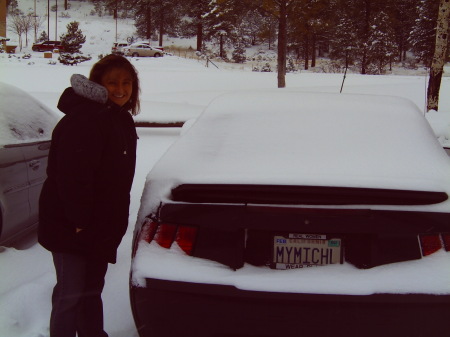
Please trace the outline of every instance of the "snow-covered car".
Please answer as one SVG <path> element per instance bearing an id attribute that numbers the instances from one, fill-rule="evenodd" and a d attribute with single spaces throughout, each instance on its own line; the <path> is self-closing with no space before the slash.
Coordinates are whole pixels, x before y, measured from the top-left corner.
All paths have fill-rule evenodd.
<path id="1" fill-rule="evenodd" d="M 112 47 L 111 49 L 111 53 L 114 54 L 120 55 L 124 55 L 124 48 L 128 47 L 129 45 L 129 43 L 125 42 L 114 42 Z"/>
<path id="2" fill-rule="evenodd" d="M 59 118 L 56 114 L 26 92 L 7 84 L 0 82 L 0 99 L 1 103 L 0 114 L 0 245 L 8 245 L 20 236 L 36 228 L 38 221 L 38 204 L 40 192 L 46 176 L 47 159 L 50 146 L 51 133 Z"/>
<path id="3" fill-rule="evenodd" d="M 60 51 L 64 51 L 64 47 L 62 45 L 60 41 L 42 41 L 44 42 L 34 43 L 32 46 L 32 50 L 35 51 L 43 52 L 46 51 L 52 51 L 56 49 L 57 49 Z"/>
<path id="4" fill-rule="evenodd" d="M 135 43 L 123 49 L 126 56 L 139 57 L 161 57 L 165 54 L 162 50 L 151 46 L 147 43 Z"/>
<path id="5" fill-rule="evenodd" d="M 448 331 L 450 312 L 450 161 L 423 115 L 414 103 L 402 98 L 384 96 L 305 93 L 294 91 L 269 90 L 228 94 L 216 98 L 155 165 L 147 177 L 134 234 L 130 286 L 131 306 L 140 337 L 273 336 L 395 337 L 444 336 Z"/>

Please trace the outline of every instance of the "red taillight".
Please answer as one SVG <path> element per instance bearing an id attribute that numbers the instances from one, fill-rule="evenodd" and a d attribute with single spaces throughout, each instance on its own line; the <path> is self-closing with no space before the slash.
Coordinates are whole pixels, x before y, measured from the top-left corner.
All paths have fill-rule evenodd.
<path id="1" fill-rule="evenodd" d="M 158 227 L 158 224 L 152 220 L 148 218 L 145 218 L 139 237 L 139 241 L 143 240 L 149 243 L 153 240 L 155 234 Z"/>
<path id="2" fill-rule="evenodd" d="M 423 234 L 419 236 L 423 256 L 427 256 L 432 254 L 436 252 L 442 248 L 442 243 L 440 234 Z"/>
<path id="3" fill-rule="evenodd" d="M 164 248 L 170 248 L 175 241 L 186 254 L 191 255 L 192 254 L 197 233 L 197 227 L 170 224 L 162 223 L 158 223 L 148 218 L 147 217 L 144 221 L 141 232 L 139 236 L 139 241 L 143 240 L 149 243 L 154 240 L 157 243 Z"/>
<path id="4" fill-rule="evenodd" d="M 176 225 L 168 224 L 160 224 L 156 232 L 154 239 L 161 247 L 166 248 L 170 248 L 172 244 L 174 241 L 177 228 L 177 226 Z"/>
<path id="5" fill-rule="evenodd" d="M 179 226 L 176 238 L 176 241 L 179 246 L 186 254 L 191 255 L 193 250 L 195 240 L 197 233 L 197 229 L 196 227 L 184 226 Z"/>

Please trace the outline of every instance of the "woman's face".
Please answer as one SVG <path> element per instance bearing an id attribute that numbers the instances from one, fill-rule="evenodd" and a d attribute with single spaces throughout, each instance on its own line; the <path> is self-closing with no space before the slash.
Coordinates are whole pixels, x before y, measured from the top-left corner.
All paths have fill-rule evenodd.
<path id="1" fill-rule="evenodd" d="M 119 68 L 114 68 L 108 72 L 104 74 L 101 80 L 101 84 L 107 89 L 108 93 L 108 98 L 115 103 L 120 106 L 122 106 L 127 103 L 130 99 L 132 94 L 133 86 L 133 82 L 131 74 L 126 70 Z"/>

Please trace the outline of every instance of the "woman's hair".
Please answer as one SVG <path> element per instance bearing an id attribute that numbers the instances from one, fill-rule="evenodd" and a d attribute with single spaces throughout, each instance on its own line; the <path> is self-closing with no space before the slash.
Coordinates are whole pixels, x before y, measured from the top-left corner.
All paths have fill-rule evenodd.
<path id="1" fill-rule="evenodd" d="M 132 94 L 130 100 L 127 104 L 128 105 L 132 115 L 137 115 L 140 111 L 140 87 L 138 75 L 137 71 L 133 65 L 124 57 L 117 55 L 111 54 L 104 57 L 96 63 L 94 65 L 90 72 L 89 79 L 90 80 L 99 84 L 101 84 L 102 78 L 104 74 L 112 70 L 117 68 L 126 70 L 131 74 L 132 78 Z"/>

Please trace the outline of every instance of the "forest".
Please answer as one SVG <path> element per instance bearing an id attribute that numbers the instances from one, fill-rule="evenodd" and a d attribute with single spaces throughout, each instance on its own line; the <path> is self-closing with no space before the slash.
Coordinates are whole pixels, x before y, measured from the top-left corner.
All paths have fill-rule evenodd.
<path id="1" fill-rule="evenodd" d="M 233 51 L 233 62 L 244 62 L 245 57 L 239 57 L 239 53 L 246 47 L 265 44 L 270 49 L 278 49 L 278 57 L 285 55 L 301 64 L 304 69 L 316 67 L 316 57 L 328 57 L 336 68 L 352 67 L 362 74 L 383 74 L 394 62 L 405 67 L 413 67 L 418 63 L 430 68 L 435 48 L 436 30 L 439 2 L 435 0 L 175 0 L 83 0 L 92 2 L 95 8 L 91 14 L 101 16 L 112 16 L 116 19 L 134 18 L 136 28 L 136 38 L 150 40 L 159 40 L 159 45 L 163 45 L 164 34 L 177 37 L 196 38 L 198 51 L 205 52 L 207 42 L 212 42 L 219 47 L 213 53 L 227 62 L 229 53 Z M 27 17 L 23 13 L 17 13 L 17 0 L 8 0 L 8 15 Z M 75 0 L 59 0 L 59 11 L 70 13 L 70 3 Z M 286 57 L 279 59 L 279 66 L 286 67 Z M 52 4 L 52 11 L 56 10 Z"/>
<path id="2" fill-rule="evenodd" d="M 394 62 L 407 63 L 407 53 L 412 52 L 414 61 L 430 67 L 434 51 L 439 1 L 435 0 L 181 0 L 89 0 L 94 3 L 97 15 L 109 15 L 135 18 L 136 31 L 139 38 L 150 39 L 159 37 L 161 46 L 163 34 L 184 37 L 197 37 L 197 50 L 205 49 L 205 42 L 213 40 L 221 47 L 217 52 L 219 57 L 225 57 L 225 50 L 232 50 L 252 45 L 265 44 L 272 48 L 277 48 L 281 39 L 285 39 L 287 54 L 302 62 L 305 69 L 316 66 L 316 57 L 326 56 L 339 64 L 357 66 L 362 74 L 381 73 Z M 284 29 L 286 34 L 280 34 Z"/>

